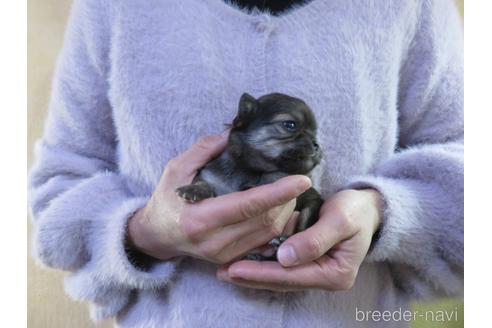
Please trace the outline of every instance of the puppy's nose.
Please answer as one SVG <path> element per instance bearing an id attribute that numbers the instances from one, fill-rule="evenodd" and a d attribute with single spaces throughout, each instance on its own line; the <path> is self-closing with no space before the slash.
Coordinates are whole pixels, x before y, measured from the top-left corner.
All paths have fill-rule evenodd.
<path id="1" fill-rule="evenodd" d="M 310 153 L 307 155 L 310 157 L 315 157 L 319 155 L 320 147 L 318 143 L 314 140 L 311 140 L 312 144 L 312 146 L 308 148 L 310 148 Z"/>

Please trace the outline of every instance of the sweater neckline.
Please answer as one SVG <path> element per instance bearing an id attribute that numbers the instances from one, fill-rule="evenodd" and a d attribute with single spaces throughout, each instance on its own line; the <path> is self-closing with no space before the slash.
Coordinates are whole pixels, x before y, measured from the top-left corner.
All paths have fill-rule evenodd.
<path id="1" fill-rule="evenodd" d="M 280 15 L 271 15 L 266 12 L 256 9 L 251 10 L 249 11 L 242 8 L 231 3 L 227 3 L 222 0 L 207 0 L 219 13 L 239 19 L 250 21 L 255 21 L 259 19 L 266 19 L 273 21 L 280 21 L 287 20 L 312 13 L 320 12 L 321 6 L 325 0 L 311 0 L 310 2 L 299 5 L 295 5 L 284 12 Z"/>
<path id="2" fill-rule="evenodd" d="M 260 11 L 275 16 L 280 16 L 288 12 L 292 9 L 301 7 L 306 5 L 313 0 L 284 0 L 282 1 L 274 0 L 267 4 L 267 0 L 221 0 L 223 2 L 248 13 L 255 8 Z M 269 9 L 270 5 L 271 5 L 277 9 Z M 264 8 L 260 8 L 260 6 L 264 6 Z"/>

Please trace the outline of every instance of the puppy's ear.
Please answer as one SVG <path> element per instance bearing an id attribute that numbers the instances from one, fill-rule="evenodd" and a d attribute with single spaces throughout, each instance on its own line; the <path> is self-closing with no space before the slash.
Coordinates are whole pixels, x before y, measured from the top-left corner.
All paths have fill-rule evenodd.
<path id="1" fill-rule="evenodd" d="M 237 128 L 242 126 L 250 121 L 251 119 L 256 113 L 258 109 L 258 101 L 252 96 L 245 92 L 241 97 L 239 102 L 239 106 L 238 113 L 233 122 L 233 127 Z"/>

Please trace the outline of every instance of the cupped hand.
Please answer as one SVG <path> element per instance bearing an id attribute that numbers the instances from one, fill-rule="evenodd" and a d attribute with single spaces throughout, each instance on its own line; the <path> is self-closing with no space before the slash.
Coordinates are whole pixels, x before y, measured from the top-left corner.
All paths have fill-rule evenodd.
<path id="1" fill-rule="evenodd" d="M 347 290 L 353 286 L 360 266 L 368 251 L 373 235 L 379 226 L 381 218 L 381 196 L 376 190 L 370 189 L 363 190 L 345 190 L 337 193 L 323 204 L 318 222 L 306 230 L 293 235 L 282 244 L 278 252 L 278 262 L 272 261 L 259 262 L 251 261 L 240 261 L 220 267 L 217 272 L 217 278 L 245 287 L 278 291 L 290 291 L 314 288 L 329 290 Z"/>
<path id="2" fill-rule="evenodd" d="M 304 176 L 291 176 L 281 179 L 274 183 L 253 188 L 246 191 L 233 193 L 191 204 L 178 197 L 175 191 L 178 187 L 190 184 L 200 168 L 223 151 L 227 142 L 227 134 L 203 138 L 184 153 L 169 161 L 151 198 L 146 206 L 135 213 L 128 223 L 128 236 L 129 244 L 138 250 L 155 258 L 163 260 L 182 255 L 186 255 L 216 263 L 225 263 L 243 256 L 253 249 L 266 243 L 275 237 L 283 233 L 286 226 L 293 226 L 287 222 L 294 220 L 295 198 L 311 186 L 310 180 Z"/>

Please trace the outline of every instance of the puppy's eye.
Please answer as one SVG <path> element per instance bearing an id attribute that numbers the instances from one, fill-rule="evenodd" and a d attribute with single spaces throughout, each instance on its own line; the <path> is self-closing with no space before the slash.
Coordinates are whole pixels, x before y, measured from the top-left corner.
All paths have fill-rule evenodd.
<path id="1" fill-rule="evenodd" d="M 295 130 L 297 126 L 295 121 L 290 120 L 288 121 L 283 121 L 282 124 L 283 127 L 289 130 Z"/>

